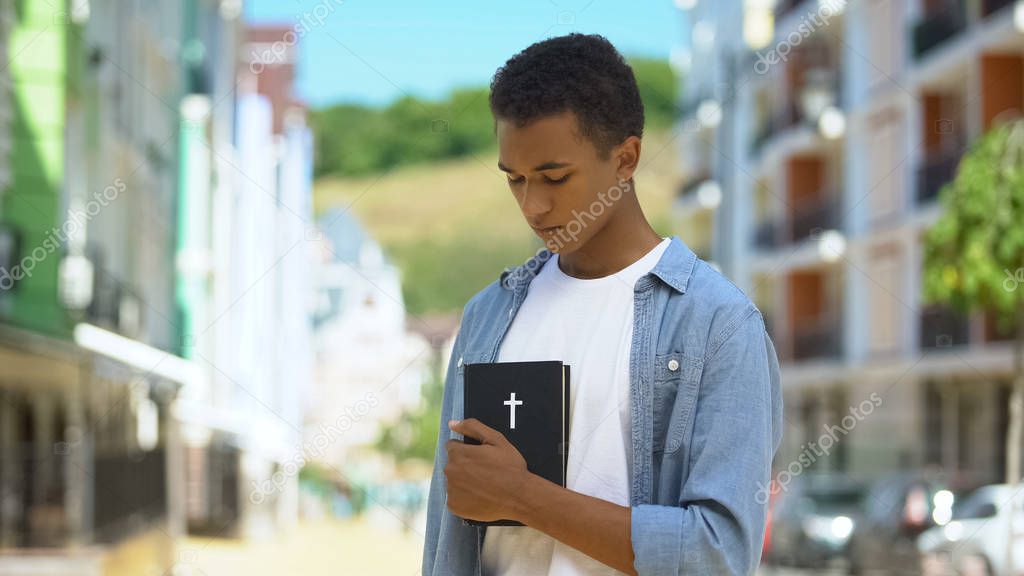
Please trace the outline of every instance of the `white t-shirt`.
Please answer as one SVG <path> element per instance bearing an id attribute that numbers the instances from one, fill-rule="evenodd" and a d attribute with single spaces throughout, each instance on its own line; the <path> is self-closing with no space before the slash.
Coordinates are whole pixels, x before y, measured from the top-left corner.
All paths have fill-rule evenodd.
<path id="1" fill-rule="evenodd" d="M 594 279 L 579 279 L 566 274 L 559 268 L 557 252 L 548 260 L 531 283 L 526 297 L 501 345 L 498 361 L 560 360 L 570 365 L 570 386 L 571 422 L 567 479 L 568 489 L 629 507 L 631 474 L 630 363 L 635 282 L 655 266 L 672 239 L 665 239 L 638 260 L 617 273 Z M 482 554 L 483 573 L 488 576 L 607 574 L 621 573 L 529 526 L 490 526 L 486 530 Z"/>

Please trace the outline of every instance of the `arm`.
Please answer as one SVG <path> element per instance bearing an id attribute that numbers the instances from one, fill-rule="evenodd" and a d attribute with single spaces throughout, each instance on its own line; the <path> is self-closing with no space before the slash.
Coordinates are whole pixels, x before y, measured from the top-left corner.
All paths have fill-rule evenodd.
<path id="1" fill-rule="evenodd" d="M 458 517 L 489 521 L 505 518 L 517 520 L 551 536 L 603 563 L 632 574 L 633 554 L 630 542 L 630 508 L 566 489 L 536 474 L 530 472 L 522 456 L 503 434 L 474 418 L 451 422 L 452 430 L 467 437 L 479 438 L 481 445 L 469 445 L 460 440 L 449 440 L 446 444 L 448 463 L 445 469 L 448 491 L 447 505 Z"/>
<path id="2" fill-rule="evenodd" d="M 433 574 L 441 526 L 445 508 L 445 479 L 443 473 L 447 460 L 447 454 L 443 447 L 449 436 L 447 422 L 452 417 L 455 376 L 457 370 L 456 363 L 462 352 L 462 330 L 460 325 L 447 368 L 439 423 L 438 446 L 436 450 L 433 470 L 427 500 L 427 513 L 421 573 L 425 576 Z M 469 308 L 463 310 L 463 322 Z"/>
<path id="3" fill-rule="evenodd" d="M 523 484 L 513 509 L 513 519 L 539 530 L 603 563 L 628 574 L 638 574 L 633 566 L 633 550 L 630 540 L 630 508 L 566 489 L 538 475 L 530 474 Z"/>
<path id="4" fill-rule="evenodd" d="M 542 531 L 604 563 L 631 574 L 751 574 L 758 564 L 767 506 L 758 496 L 769 482 L 771 460 L 781 438 L 781 398 L 777 360 L 759 314 L 751 307 L 709 355 L 702 375 L 690 453 L 690 472 L 677 505 L 643 505 L 627 508 L 563 488 L 527 471 L 521 456 L 502 434 L 473 418 L 450 424 L 455 432 L 481 439 L 483 445 L 467 445 L 457 439 L 444 443 L 448 456 L 444 472 L 447 479 L 447 505 L 456 516 L 481 520 L 513 518 Z M 427 547 L 434 547 L 428 527 Z"/>
<path id="5" fill-rule="evenodd" d="M 699 388 L 689 458 L 689 471 L 676 506 L 644 504 L 631 508 L 631 537 L 639 574 L 751 574 L 759 562 L 766 516 L 766 504 L 758 495 L 770 481 L 772 459 L 781 439 L 782 406 L 778 362 L 759 313 L 751 305 L 706 356 Z"/>

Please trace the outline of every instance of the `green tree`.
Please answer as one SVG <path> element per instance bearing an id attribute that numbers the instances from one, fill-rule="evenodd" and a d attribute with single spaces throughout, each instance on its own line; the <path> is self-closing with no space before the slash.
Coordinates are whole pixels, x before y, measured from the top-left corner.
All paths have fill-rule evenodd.
<path id="1" fill-rule="evenodd" d="M 383 427 L 375 442 L 375 448 L 380 452 L 392 455 L 396 461 L 420 460 L 429 464 L 433 463 L 438 436 L 437 434 L 440 421 L 444 387 L 444 383 L 440 377 L 441 351 L 437 348 L 432 348 L 430 379 L 424 383 L 422 392 L 423 400 L 419 406 L 412 410 L 405 411 L 396 421 Z"/>
<path id="2" fill-rule="evenodd" d="M 357 176 L 384 172 L 401 166 L 443 159 L 464 157 L 494 147 L 494 127 L 489 105 L 489 90 L 486 86 L 454 89 L 446 98 L 433 101 L 406 95 L 385 106 L 366 106 L 358 104 L 344 103 L 312 111 L 310 117 L 315 139 L 314 173 L 318 177 L 329 175 Z M 679 88 L 678 79 L 667 61 L 647 58 L 630 58 L 628 62 L 633 69 L 645 107 L 646 129 L 662 129 L 670 127 L 676 116 L 676 101 Z"/>
<path id="3" fill-rule="evenodd" d="M 645 128 L 658 129 L 669 127 L 675 120 L 678 114 L 677 103 L 680 86 L 679 79 L 670 65 L 668 61 L 648 58 L 629 58 L 628 62 L 634 72 L 641 98 L 644 104 L 645 116 Z"/>
<path id="4" fill-rule="evenodd" d="M 1015 325 L 1014 376 L 1009 408 L 1010 417 L 1006 440 L 1006 483 L 1013 484 L 1022 480 L 1021 456 L 1024 427 L 1024 119 L 995 127 L 974 144 L 960 164 L 955 179 L 940 191 L 942 214 L 927 235 L 924 248 L 924 299 L 930 302 L 943 301 L 964 312 L 979 309 L 996 311 L 1003 330 Z M 1012 551 L 1008 546 L 1008 559 Z"/>

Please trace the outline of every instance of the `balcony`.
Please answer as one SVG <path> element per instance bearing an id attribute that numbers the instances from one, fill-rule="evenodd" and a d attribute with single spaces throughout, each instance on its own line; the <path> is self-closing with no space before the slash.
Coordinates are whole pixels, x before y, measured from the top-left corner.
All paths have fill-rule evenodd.
<path id="1" fill-rule="evenodd" d="M 767 220 L 760 223 L 755 230 L 754 239 L 754 245 L 758 248 L 764 250 L 772 250 L 776 248 L 780 245 L 778 234 L 779 227 L 775 221 Z"/>
<path id="2" fill-rule="evenodd" d="M 920 316 L 919 334 L 920 338 L 920 348 L 924 350 L 967 345 L 969 338 L 969 322 L 967 316 L 945 305 L 933 305 L 922 309 Z"/>
<path id="3" fill-rule="evenodd" d="M 114 542 L 144 528 L 164 520 L 167 513 L 166 464 L 165 451 L 158 449 L 135 456 L 123 454 L 112 456 L 99 456 L 95 458 L 93 473 L 94 535 L 97 542 Z"/>
<path id="4" fill-rule="evenodd" d="M 813 204 L 794 208 L 793 212 L 784 220 L 765 219 L 758 223 L 752 237 L 752 241 L 755 247 L 761 250 L 770 251 L 786 244 L 800 242 L 820 231 L 840 229 L 840 223 L 839 206 L 834 199 L 828 197 Z"/>
<path id="5" fill-rule="evenodd" d="M 936 199 L 943 186 L 954 179 L 962 154 L 959 150 L 942 153 L 925 160 L 917 170 L 916 200 L 920 206 Z"/>
<path id="6" fill-rule="evenodd" d="M 756 155 L 770 139 L 789 130 L 802 126 L 814 127 L 823 111 L 831 107 L 842 107 L 841 88 L 837 75 L 831 68 L 836 64 L 827 62 L 808 68 L 804 72 L 803 82 L 792 88 L 794 96 L 785 102 L 783 106 L 770 115 L 762 114 L 751 142 L 751 151 Z"/>
<path id="7" fill-rule="evenodd" d="M 1015 3 L 1015 0 L 982 0 L 982 13 L 983 17 L 988 17 L 997 12 Z"/>
<path id="8" fill-rule="evenodd" d="M 48 548 L 64 546 L 70 533 L 67 511 L 64 500 L 67 489 L 66 474 L 66 455 L 48 445 L 42 451 L 38 445 L 27 443 L 9 446 L 0 462 L 0 494 L 6 494 L 5 510 L 0 511 L 0 548 Z"/>
<path id="9" fill-rule="evenodd" d="M 822 321 L 816 325 L 796 327 L 793 331 L 792 338 L 792 360 L 799 361 L 813 359 L 837 358 L 840 353 L 840 337 L 841 327 L 838 322 L 830 321 Z"/>
<path id="10" fill-rule="evenodd" d="M 826 197 L 816 204 L 794 208 L 793 212 L 790 217 L 789 227 L 790 241 L 795 243 L 803 240 L 811 236 L 817 231 L 839 228 L 838 204 L 832 199 Z"/>
<path id="11" fill-rule="evenodd" d="M 916 60 L 920 60 L 928 53 L 963 32 L 966 27 L 966 14 L 964 0 L 948 0 L 944 9 L 927 14 L 919 22 L 914 25 L 912 33 L 913 43 L 913 53 Z"/>

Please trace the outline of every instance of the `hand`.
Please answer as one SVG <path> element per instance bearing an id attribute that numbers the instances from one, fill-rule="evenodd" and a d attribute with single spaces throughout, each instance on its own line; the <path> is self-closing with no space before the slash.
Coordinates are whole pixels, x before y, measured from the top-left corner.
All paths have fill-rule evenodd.
<path id="1" fill-rule="evenodd" d="M 522 484 L 530 475 L 525 460 L 520 453 L 501 432 L 487 426 L 475 418 L 460 421 L 449 421 L 450 430 L 480 440 L 482 445 L 467 444 L 458 440 L 448 440 L 445 445 L 448 456 L 448 462 L 444 469 L 447 480 L 447 505 L 453 514 L 463 518 L 481 521 L 491 521 L 501 519 L 514 519 L 517 507 L 516 498 Z"/>

